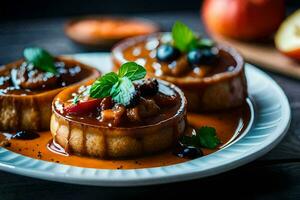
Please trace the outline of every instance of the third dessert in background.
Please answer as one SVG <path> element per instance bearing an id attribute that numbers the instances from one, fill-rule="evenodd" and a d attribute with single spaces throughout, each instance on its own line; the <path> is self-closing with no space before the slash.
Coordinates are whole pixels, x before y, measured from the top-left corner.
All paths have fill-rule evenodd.
<path id="1" fill-rule="evenodd" d="M 214 44 L 211 40 L 200 37 L 192 31 L 185 25 L 177 21 L 172 29 L 172 33 L 159 33 L 146 36 L 134 37 L 121 42 L 112 50 L 112 57 L 116 70 L 120 64 L 129 61 L 134 61 L 146 67 L 149 77 L 157 77 L 175 84 L 183 90 L 188 101 L 188 109 L 191 111 L 209 111 L 225 109 L 240 106 L 244 103 L 247 96 L 247 91 L 246 80 L 244 70 L 244 62 L 241 56 L 233 48 L 226 46 Z"/>

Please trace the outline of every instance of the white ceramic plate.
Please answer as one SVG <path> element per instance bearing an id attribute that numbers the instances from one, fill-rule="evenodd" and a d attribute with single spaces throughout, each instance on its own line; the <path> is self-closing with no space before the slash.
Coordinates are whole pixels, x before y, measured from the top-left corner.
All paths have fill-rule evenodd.
<path id="1" fill-rule="evenodd" d="M 131 170 L 107 170 L 77 167 L 38 160 L 23 156 L 0 147 L 0 169 L 9 172 L 37 178 L 55 181 L 79 184 L 106 186 L 129 186 L 159 184 L 200 178 L 220 173 L 235 168 L 251 161 L 261 156 L 273 148 L 283 137 L 288 129 L 290 121 L 290 109 L 288 101 L 282 89 L 265 73 L 251 65 L 246 64 L 246 73 L 250 98 L 254 106 L 254 120 L 245 135 L 229 146 L 210 155 L 179 164 L 162 167 L 150 168 Z M 84 62 L 100 69 L 104 72 L 110 71 L 111 65 L 109 54 L 103 53 L 94 53 L 92 54 L 83 54 L 75 55 L 76 58 Z"/>

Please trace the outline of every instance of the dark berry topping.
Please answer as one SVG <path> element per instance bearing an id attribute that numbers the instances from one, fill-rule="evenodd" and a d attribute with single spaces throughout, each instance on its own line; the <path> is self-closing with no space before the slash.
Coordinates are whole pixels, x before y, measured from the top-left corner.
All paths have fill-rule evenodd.
<path id="1" fill-rule="evenodd" d="M 140 92 L 141 96 L 151 96 L 155 95 L 158 91 L 159 87 L 158 86 L 158 81 L 154 78 L 150 78 L 148 79 L 144 79 L 141 81 L 136 85 L 136 89 Z"/>
<path id="2" fill-rule="evenodd" d="M 187 55 L 189 63 L 193 65 L 200 65 L 198 64 L 210 65 L 214 64 L 217 58 L 217 54 L 218 54 L 217 50 L 214 48 L 206 48 L 204 49 L 196 49 L 189 51 Z"/>
<path id="3" fill-rule="evenodd" d="M 175 60 L 179 57 L 180 53 L 180 51 L 176 48 L 170 45 L 166 44 L 159 46 L 157 50 L 157 59 L 161 61 L 168 62 Z"/>
<path id="4" fill-rule="evenodd" d="M 40 137 L 38 133 L 30 131 L 19 131 L 10 138 L 12 139 L 28 140 L 36 139 L 36 138 Z"/>

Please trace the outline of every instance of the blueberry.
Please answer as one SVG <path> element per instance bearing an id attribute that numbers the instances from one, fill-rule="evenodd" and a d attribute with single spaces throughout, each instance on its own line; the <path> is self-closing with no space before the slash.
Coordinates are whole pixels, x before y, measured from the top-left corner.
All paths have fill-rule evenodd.
<path id="1" fill-rule="evenodd" d="M 203 55 L 202 50 L 198 49 L 194 49 L 196 50 L 192 50 L 188 52 L 187 57 L 190 64 L 201 64 L 203 60 Z"/>
<path id="2" fill-rule="evenodd" d="M 203 156 L 203 153 L 200 148 L 195 147 L 191 146 L 178 145 L 175 147 L 174 154 L 177 155 L 179 157 L 192 159 Z"/>
<path id="3" fill-rule="evenodd" d="M 166 44 L 159 46 L 157 50 L 157 59 L 161 61 L 170 61 L 174 60 L 178 58 L 180 54 L 180 51 L 176 48 L 170 45 Z"/>
<path id="4" fill-rule="evenodd" d="M 10 138 L 13 139 L 28 140 L 30 140 L 35 139 L 41 136 L 38 133 L 30 131 L 26 131 L 22 130 L 23 131 L 19 131 Z"/>
<path id="5" fill-rule="evenodd" d="M 204 49 L 195 49 L 190 51 L 187 56 L 188 58 L 189 63 L 194 65 L 201 64 L 210 65 L 214 63 L 217 57 L 217 53 L 214 48 L 206 48 Z"/>

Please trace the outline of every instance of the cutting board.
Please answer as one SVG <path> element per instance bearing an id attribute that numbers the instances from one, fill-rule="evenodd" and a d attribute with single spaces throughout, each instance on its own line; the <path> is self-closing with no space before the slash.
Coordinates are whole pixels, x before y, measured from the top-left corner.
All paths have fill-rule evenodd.
<path id="1" fill-rule="evenodd" d="M 300 62 L 298 62 L 285 56 L 278 51 L 277 50 L 272 42 L 259 43 L 238 41 L 233 39 L 226 38 L 222 36 L 213 35 L 212 38 L 214 38 L 217 42 L 233 46 L 242 54 L 246 61 L 255 64 L 260 67 L 268 70 L 286 75 L 300 80 Z"/>

